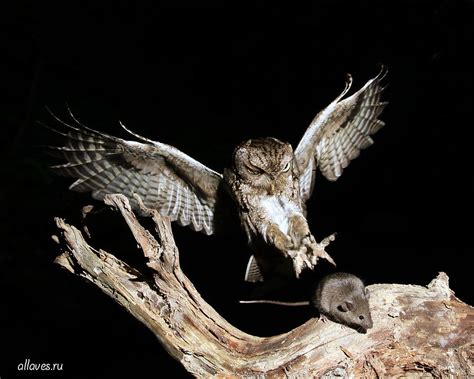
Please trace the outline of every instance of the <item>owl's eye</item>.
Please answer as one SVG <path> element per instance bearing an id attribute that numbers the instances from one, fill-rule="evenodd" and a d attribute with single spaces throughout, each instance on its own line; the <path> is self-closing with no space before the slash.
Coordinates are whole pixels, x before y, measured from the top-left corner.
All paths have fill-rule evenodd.
<path id="1" fill-rule="evenodd" d="M 281 172 L 285 172 L 289 171 L 289 170 L 291 166 L 291 161 L 287 163 L 281 171 Z"/>
<path id="2" fill-rule="evenodd" d="M 246 165 L 247 170 L 250 174 L 254 175 L 258 175 L 262 174 L 263 171 L 257 167 L 253 166 Z"/>

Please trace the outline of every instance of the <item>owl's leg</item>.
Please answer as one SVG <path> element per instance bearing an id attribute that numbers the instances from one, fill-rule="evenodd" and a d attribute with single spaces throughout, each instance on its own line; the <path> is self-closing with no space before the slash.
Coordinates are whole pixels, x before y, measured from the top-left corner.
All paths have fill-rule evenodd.
<path id="1" fill-rule="evenodd" d="M 305 245 L 304 242 L 305 238 L 315 238 L 311 234 L 307 221 L 301 214 L 295 214 L 290 216 L 289 227 L 289 234 L 294 242 L 294 246 L 298 249 L 301 245 Z"/>
<path id="2" fill-rule="evenodd" d="M 287 253 L 292 260 L 296 277 L 298 277 L 304 268 L 313 268 L 314 264 L 312 263 L 308 248 L 310 245 L 304 241 L 308 238 L 313 238 L 310 232 L 306 219 L 301 214 L 291 215 L 290 220 L 288 234 L 290 235 L 293 242 L 293 248 L 287 251 Z"/>
<path id="3" fill-rule="evenodd" d="M 265 237 L 267 241 L 274 246 L 279 250 L 285 252 L 293 247 L 293 241 L 285 234 L 279 229 L 278 225 L 274 224 L 275 223 L 271 223 L 266 229 Z"/>

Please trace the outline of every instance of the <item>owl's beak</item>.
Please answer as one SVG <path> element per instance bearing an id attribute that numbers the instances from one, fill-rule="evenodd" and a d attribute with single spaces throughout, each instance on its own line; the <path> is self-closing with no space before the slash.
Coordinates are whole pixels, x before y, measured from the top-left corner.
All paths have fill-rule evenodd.
<path id="1" fill-rule="evenodd" d="M 276 180 L 275 182 L 276 177 L 273 175 L 268 175 L 270 179 L 270 186 L 271 188 L 273 194 L 275 190 Z"/>
<path id="2" fill-rule="evenodd" d="M 266 176 L 270 179 L 272 186 L 275 180 L 277 175 L 266 172 L 266 174 L 265 172 Z"/>

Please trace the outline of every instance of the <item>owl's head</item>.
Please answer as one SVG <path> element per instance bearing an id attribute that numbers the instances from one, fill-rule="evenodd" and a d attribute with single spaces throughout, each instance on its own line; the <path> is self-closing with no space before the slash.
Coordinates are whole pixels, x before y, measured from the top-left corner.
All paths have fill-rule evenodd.
<path id="1" fill-rule="evenodd" d="M 291 145 L 274 138 L 268 137 L 267 138 L 251 139 L 240 144 L 234 151 L 234 167 L 235 173 L 241 180 L 252 183 L 253 187 L 269 188 L 279 184 L 287 183 L 292 178 L 294 161 L 294 154 Z"/>

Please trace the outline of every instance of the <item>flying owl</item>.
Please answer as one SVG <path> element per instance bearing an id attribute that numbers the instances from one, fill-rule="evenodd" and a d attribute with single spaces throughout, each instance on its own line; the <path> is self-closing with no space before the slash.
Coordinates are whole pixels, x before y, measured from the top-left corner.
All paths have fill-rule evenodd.
<path id="1" fill-rule="evenodd" d="M 234 205 L 253 252 L 246 270 L 245 279 L 252 282 L 267 280 L 281 270 L 290 270 L 292 275 L 298 277 L 305 268 L 313 269 L 320 257 L 335 263 L 325 250 L 326 245 L 335 237 L 330 236 L 318 243 L 311 232 L 306 219 L 306 202 L 312 194 L 317 168 L 330 181 L 336 181 L 351 161 L 359 155 L 360 151 L 373 143 L 371 136 L 385 124 L 378 117 L 387 103 L 379 100 L 384 88 L 380 85 L 387 72 L 383 66 L 378 75 L 351 96 L 344 98 L 352 85 L 352 77 L 347 75 L 344 91 L 314 117 L 295 150 L 290 144 L 271 137 L 245 141 L 234 150 L 232 165 L 221 174 L 212 170 L 174 147 L 139 136 L 120 123 L 125 130 L 141 142 L 125 140 L 94 130 L 81 124 L 70 112 L 75 125 L 70 125 L 58 119 L 67 129 L 59 132 L 67 141 L 63 147 L 48 147 L 55 153 L 66 159 L 67 163 L 51 167 L 58 173 L 77 178 L 69 189 L 81 192 L 92 192 L 93 198 L 101 200 L 106 194 L 121 193 L 131 198 L 132 207 L 139 208 L 132 194 L 138 194 L 146 207 L 155 209 L 179 224 L 212 235 L 222 220 L 222 213 L 217 210 L 219 203 L 227 201 Z"/>

